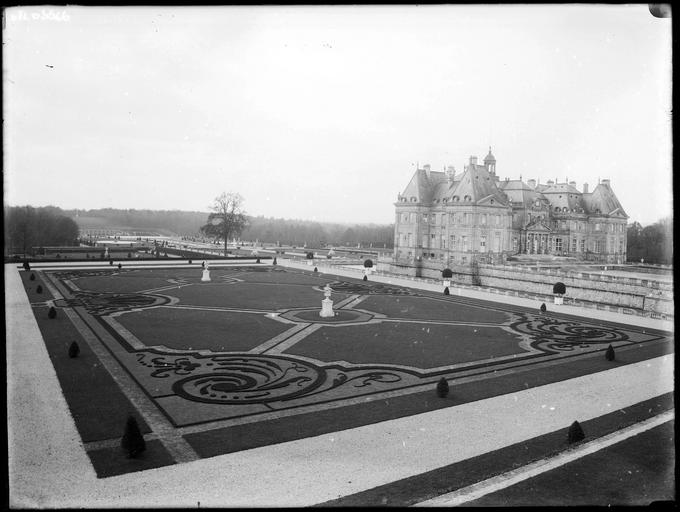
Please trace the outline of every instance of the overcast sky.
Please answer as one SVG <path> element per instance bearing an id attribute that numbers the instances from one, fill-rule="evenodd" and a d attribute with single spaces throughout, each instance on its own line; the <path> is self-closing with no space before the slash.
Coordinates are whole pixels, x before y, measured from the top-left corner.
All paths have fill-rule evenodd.
<path id="1" fill-rule="evenodd" d="M 579 190 L 586 181 L 592 190 L 600 178 L 608 178 L 631 220 L 647 224 L 672 213 L 671 80 L 671 20 L 652 17 L 646 4 L 633 5 L 292 7 L 116 7 L 24 7 L 5 10 L 6 25 L 3 46 L 5 204 L 64 207 L 206 210 L 222 190 L 242 193 L 248 214 L 325 221 L 390 223 L 394 217 L 394 203 L 409 181 L 418 162 L 438 171 L 451 164 L 460 172 L 471 154 L 482 160 L 492 145 L 500 178 L 576 180 Z"/>

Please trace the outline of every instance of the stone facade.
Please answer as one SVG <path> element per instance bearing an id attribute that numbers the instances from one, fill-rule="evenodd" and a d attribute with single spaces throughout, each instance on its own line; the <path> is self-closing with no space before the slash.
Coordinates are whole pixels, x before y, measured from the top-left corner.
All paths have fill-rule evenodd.
<path id="1" fill-rule="evenodd" d="M 473 155 L 461 175 L 457 175 L 453 166 L 441 172 L 431 170 L 429 164 L 418 169 L 396 203 L 394 258 L 396 264 L 419 267 L 423 261 L 438 262 L 444 267 L 452 264 L 493 263 L 505 261 L 508 256 L 520 254 L 543 254 L 569 256 L 582 260 L 624 264 L 626 257 L 626 227 L 628 217 L 614 194 L 609 180 L 602 180 L 591 193 L 585 183 L 581 192 L 573 181 L 561 183 L 548 180 L 546 184 L 537 184 L 535 180 L 500 180 L 496 173 L 496 161 L 490 149 L 481 166 Z"/>

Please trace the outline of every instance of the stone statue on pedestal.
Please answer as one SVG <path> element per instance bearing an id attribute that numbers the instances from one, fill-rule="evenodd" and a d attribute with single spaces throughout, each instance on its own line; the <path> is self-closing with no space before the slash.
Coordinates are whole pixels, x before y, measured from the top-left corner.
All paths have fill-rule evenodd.
<path id="1" fill-rule="evenodd" d="M 322 308 L 320 312 L 320 317 L 334 317 L 333 306 L 333 302 L 330 298 L 331 296 L 332 290 L 328 284 L 324 288 L 324 293 L 325 299 L 322 300 Z"/>

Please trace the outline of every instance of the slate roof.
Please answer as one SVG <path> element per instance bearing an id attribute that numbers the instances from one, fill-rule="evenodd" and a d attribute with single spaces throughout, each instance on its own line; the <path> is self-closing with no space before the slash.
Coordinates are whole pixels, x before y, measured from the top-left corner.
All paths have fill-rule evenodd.
<path id="1" fill-rule="evenodd" d="M 496 202 L 504 206 L 509 206 L 508 200 L 505 194 L 498 188 L 495 176 L 487 171 L 484 165 L 469 164 L 466 168 L 458 184 L 453 191 L 452 196 L 458 196 L 462 203 L 465 196 L 470 196 L 473 204 L 481 201 L 493 199 Z"/>
<path id="2" fill-rule="evenodd" d="M 592 193 L 587 194 L 583 194 L 583 199 L 587 211 L 592 214 L 602 213 L 601 214 L 611 215 L 616 213 L 621 214 L 626 217 L 628 217 L 611 188 L 609 184 L 601 183 L 596 186 Z"/>

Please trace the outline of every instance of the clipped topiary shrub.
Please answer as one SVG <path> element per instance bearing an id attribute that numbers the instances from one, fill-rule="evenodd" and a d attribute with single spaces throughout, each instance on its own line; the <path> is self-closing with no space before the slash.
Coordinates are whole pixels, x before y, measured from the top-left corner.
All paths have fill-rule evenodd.
<path id="1" fill-rule="evenodd" d="M 38 285 L 36 289 L 36 293 L 41 294 L 43 293 L 43 289 L 41 285 Z"/>
<path id="2" fill-rule="evenodd" d="M 113 261 L 111 260 L 109 260 L 109 265 L 112 266 L 113 265 Z"/>
<path id="3" fill-rule="evenodd" d="M 605 356 L 608 361 L 612 361 L 615 360 L 615 352 L 611 344 L 610 344 L 607 349 L 605 355 Z"/>
<path id="4" fill-rule="evenodd" d="M 131 252 L 128 252 L 127 254 L 127 258 L 130 259 L 132 257 Z"/>
<path id="5" fill-rule="evenodd" d="M 561 282 L 558 282 L 554 284 L 553 289 L 553 294 L 557 294 L 564 295 L 566 292 L 566 288 L 565 284 Z"/>
<path id="6" fill-rule="evenodd" d="M 119 271 L 122 267 L 122 265 L 120 262 L 118 265 L 118 266 Z"/>
<path id="7" fill-rule="evenodd" d="M 48 318 L 53 319 L 55 318 L 57 314 L 56 310 L 52 305 L 48 311 Z"/>
<path id="8" fill-rule="evenodd" d="M 318 269 L 315 265 L 314 270 L 314 272 L 317 273 L 318 271 Z"/>
<path id="9" fill-rule="evenodd" d="M 23 267 L 26 271 L 30 270 L 30 266 L 28 262 L 29 261 L 24 261 L 23 263 Z"/>
<path id="10" fill-rule="evenodd" d="M 256 263 L 261 263 L 259 256 L 256 260 Z"/>
<path id="11" fill-rule="evenodd" d="M 446 279 L 450 279 L 453 275 L 453 273 L 451 269 L 449 268 L 445 268 L 442 272 L 442 278 Z"/>
<path id="12" fill-rule="evenodd" d="M 36 274 L 32 273 L 29 278 L 32 281 L 36 280 L 35 279 L 35 275 Z"/>
<path id="13" fill-rule="evenodd" d="M 314 253 L 310 251 L 306 253 L 306 258 L 311 260 L 312 259 L 314 258 Z"/>
<path id="14" fill-rule="evenodd" d="M 443 376 L 438 382 L 436 388 L 437 395 L 441 398 L 445 398 L 448 395 L 449 391 L 449 385 L 447 381 Z"/>
<path id="15" fill-rule="evenodd" d="M 450 295 L 450 292 L 448 287 L 445 287 L 444 291 L 444 295 Z"/>
<path id="16" fill-rule="evenodd" d="M 273 260 L 273 265 L 277 265 L 277 259 L 275 256 Z"/>
<path id="17" fill-rule="evenodd" d="M 543 313 L 547 311 L 547 307 L 546 307 L 545 303 L 542 303 L 540 307 L 540 311 Z"/>
<path id="18" fill-rule="evenodd" d="M 373 263 L 371 259 L 366 259 L 363 264 L 365 268 L 371 268 L 373 267 Z"/>
<path id="19" fill-rule="evenodd" d="M 568 433 L 568 440 L 569 444 L 574 443 L 581 441 L 586 438 L 583 430 L 578 421 L 574 421 L 569 428 Z"/>
<path id="20" fill-rule="evenodd" d="M 79 355 L 80 351 L 79 347 L 76 341 L 73 341 L 68 350 L 68 354 L 70 358 L 75 358 Z"/>
<path id="21" fill-rule="evenodd" d="M 192 264 L 192 259 L 189 259 L 188 262 L 188 264 Z"/>
<path id="22" fill-rule="evenodd" d="M 124 434 L 121 441 L 121 445 L 124 451 L 128 454 L 128 458 L 134 458 L 143 452 L 146 448 L 145 441 L 135 418 L 131 414 L 127 420 Z"/>
<path id="23" fill-rule="evenodd" d="M 368 280 L 366 275 L 363 276 L 363 281 L 367 281 Z"/>

